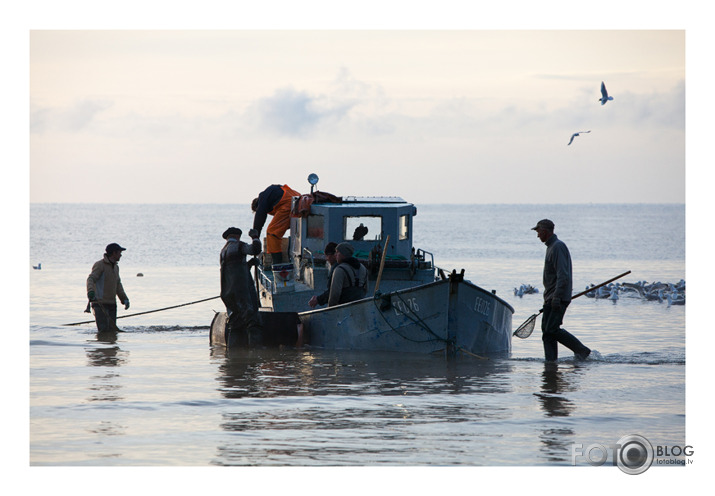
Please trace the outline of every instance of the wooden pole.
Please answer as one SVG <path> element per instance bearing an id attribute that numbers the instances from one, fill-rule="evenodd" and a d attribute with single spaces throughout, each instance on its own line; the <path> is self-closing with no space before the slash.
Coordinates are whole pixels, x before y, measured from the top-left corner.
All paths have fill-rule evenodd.
<path id="1" fill-rule="evenodd" d="M 379 287 L 386 257 L 386 253 L 391 235 L 387 235 L 386 240 L 381 259 L 378 275 L 376 282 L 374 294 L 377 294 Z"/>

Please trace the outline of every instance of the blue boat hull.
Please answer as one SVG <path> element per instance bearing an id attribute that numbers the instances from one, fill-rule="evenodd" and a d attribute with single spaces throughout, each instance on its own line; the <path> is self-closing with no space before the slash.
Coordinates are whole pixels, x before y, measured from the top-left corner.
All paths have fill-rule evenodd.
<path id="1" fill-rule="evenodd" d="M 298 314 L 303 330 L 304 340 L 309 346 L 330 349 L 391 351 L 425 353 L 455 353 L 460 351 L 479 355 L 490 354 L 503 354 L 511 352 L 511 332 L 513 308 L 495 295 L 457 277 L 354 302 Z"/>

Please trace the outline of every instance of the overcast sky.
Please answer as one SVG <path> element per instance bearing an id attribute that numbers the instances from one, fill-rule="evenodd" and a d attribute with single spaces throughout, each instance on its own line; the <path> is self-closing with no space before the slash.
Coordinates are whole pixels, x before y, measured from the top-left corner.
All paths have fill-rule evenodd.
<path id="1" fill-rule="evenodd" d="M 301 192 L 310 191 L 306 178 L 313 171 L 322 178 L 317 188 L 339 195 L 396 195 L 416 203 L 516 203 L 685 202 L 685 30 L 298 30 L 155 30 L 151 31 L 81 30 L 31 30 L 30 35 L 30 202 L 247 203 L 269 184 L 286 183 Z M 602 80 L 614 99 L 603 106 L 598 102 Z M 573 132 L 591 130 L 575 139 L 567 146 Z"/>

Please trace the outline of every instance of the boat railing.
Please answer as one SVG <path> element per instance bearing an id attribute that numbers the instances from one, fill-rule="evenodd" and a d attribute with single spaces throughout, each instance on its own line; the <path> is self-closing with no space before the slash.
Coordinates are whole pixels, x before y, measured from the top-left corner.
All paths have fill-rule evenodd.
<path id="1" fill-rule="evenodd" d="M 274 280 L 266 275 L 266 274 L 262 268 L 258 268 L 258 277 L 262 286 L 267 289 L 269 289 L 271 294 L 276 294 L 276 286 Z"/>
<path id="2" fill-rule="evenodd" d="M 315 262 L 312 251 L 304 247 L 301 253 L 296 273 L 296 279 L 298 280 L 305 281 L 305 276 L 304 272 L 307 267 L 314 268 L 315 266 Z"/>
<path id="3" fill-rule="evenodd" d="M 434 268 L 435 266 L 433 253 L 431 252 L 426 251 L 420 248 L 416 249 L 417 258 L 421 260 L 426 260 L 426 255 L 430 255 L 429 256 L 431 260 L 431 267 Z"/>
<path id="4" fill-rule="evenodd" d="M 301 258 L 301 262 L 302 264 L 304 260 L 305 262 L 305 266 L 315 267 L 314 259 L 313 254 L 308 248 L 304 248 L 302 249 Z M 307 259 L 305 255 L 306 254 L 308 255 Z"/>
<path id="5" fill-rule="evenodd" d="M 434 254 L 430 252 L 418 248 L 416 251 L 416 258 L 420 260 L 426 261 L 426 257 L 429 256 L 430 260 L 430 268 L 434 269 L 435 273 L 435 281 L 446 280 L 450 274 L 450 270 L 443 267 L 437 266 L 434 261 Z"/>

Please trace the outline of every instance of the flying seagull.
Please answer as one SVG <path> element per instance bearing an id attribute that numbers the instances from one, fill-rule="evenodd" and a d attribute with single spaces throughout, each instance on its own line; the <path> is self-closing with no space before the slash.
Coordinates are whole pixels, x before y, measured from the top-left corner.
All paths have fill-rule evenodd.
<path id="1" fill-rule="evenodd" d="M 613 100 L 613 97 L 608 95 L 604 82 L 602 80 L 601 88 L 602 98 L 598 100 L 601 102 L 601 105 L 605 105 L 606 101 Z"/>
<path id="2" fill-rule="evenodd" d="M 588 130 L 590 131 L 580 131 L 573 134 L 572 135 L 568 144 L 569 146 L 573 142 L 574 138 L 580 135 L 580 133 L 589 133 L 592 131 Z"/>

